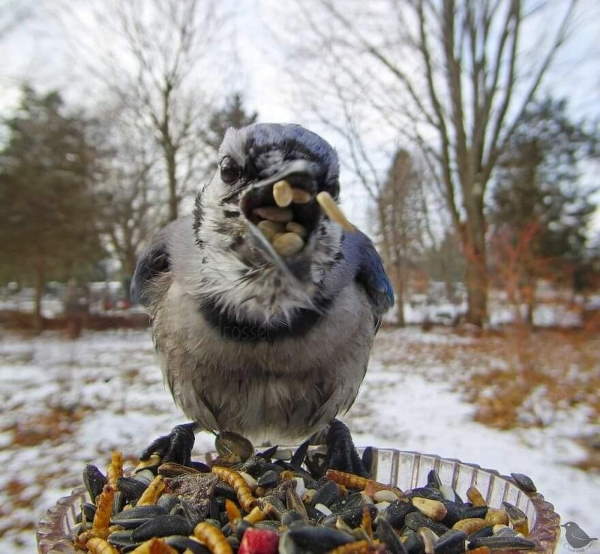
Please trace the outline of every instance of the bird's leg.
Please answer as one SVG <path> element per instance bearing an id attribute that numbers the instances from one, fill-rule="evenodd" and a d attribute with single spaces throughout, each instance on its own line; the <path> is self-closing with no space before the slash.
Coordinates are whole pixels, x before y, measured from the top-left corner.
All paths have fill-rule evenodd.
<path id="1" fill-rule="evenodd" d="M 335 418 L 330 424 L 325 437 L 325 443 L 327 446 L 327 454 L 325 462 L 326 469 L 335 469 L 351 473 L 365 477 L 368 477 L 368 472 L 357 452 L 352 439 L 351 434 L 347 426 Z M 324 431 L 315 434 L 310 441 L 315 444 L 322 444 Z"/>
<path id="2" fill-rule="evenodd" d="M 191 461 L 191 453 L 195 440 L 195 432 L 198 428 L 197 422 L 193 422 L 175 426 L 168 435 L 161 436 L 152 442 L 144 451 L 140 457 L 141 461 L 149 459 L 151 455 L 156 454 L 160 456 L 162 463 L 168 462 L 172 462 L 184 465 L 189 465 Z"/>

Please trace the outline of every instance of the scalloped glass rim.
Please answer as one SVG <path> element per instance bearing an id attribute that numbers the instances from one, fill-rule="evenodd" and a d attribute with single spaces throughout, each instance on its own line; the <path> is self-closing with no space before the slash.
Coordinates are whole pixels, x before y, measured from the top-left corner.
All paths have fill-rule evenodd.
<path id="1" fill-rule="evenodd" d="M 507 501 L 518 507 L 527 514 L 531 530 L 530 537 L 538 543 L 540 548 L 535 551 L 547 554 L 554 554 L 560 535 L 560 516 L 554 512 L 554 506 L 545 500 L 540 493 L 526 493 L 519 488 L 511 477 L 504 476 L 495 470 L 485 469 L 475 464 L 465 463 L 458 460 L 429 454 L 385 448 L 374 448 L 376 469 L 376 480 L 396 486 L 404 490 L 424 485 L 428 473 L 432 468 L 437 471 L 442 482 L 452 486 L 463 497 L 470 486 L 476 486 L 480 491 L 490 506 L 501 507 L 503 501 Z M 36 533 L 39 554 L 64 553 L 76 553 L 72 540 L 76 517 L 79 511 L 81 502 L 85 501 L 86 493 L 84 487 L 77 487 L 70 496 L 59 499 L 55 506 L 49 509 L 38 525 Z M 495 550 L 494 554 L 517 554 L 517 551 L 508 550 L 500 551 Z M 290 450 L 295 447 L 281 447 L 280 453 Z M 208 453 L 205 457 L 210 461 L 212 454 Z"/>

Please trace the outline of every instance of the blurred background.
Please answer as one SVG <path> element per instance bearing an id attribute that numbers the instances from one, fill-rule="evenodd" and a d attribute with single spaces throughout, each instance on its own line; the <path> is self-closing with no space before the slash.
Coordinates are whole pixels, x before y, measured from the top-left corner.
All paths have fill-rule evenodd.
<path id="1" fill-rule="evenodd" d="M 255 122 L 297 122 L 319 133 L 337 149 L 341 160 L 342 204 L 351 219 L 376 241 L 395 289 L 397 304 L 380 333 L 362 392 L 347 418 L 360 443 L 432 452 L 502 470 L 529 473 L 566 520 L 574 519 L 593 537 L 600 533 L 593 511 L 600 489 L 600 51 L 600 5 L 594 0 L 370 0 L 127 0 L 1 0 L 0 5 L 0 375 L 0 463 L 7 469 L 1 473 L 0 544 L 17 552 L 34 551 L 34 526 L 41 513 L 79 481 L 84 462 L 103 463 L 112 447 L 133 458 L 152 439 L 182 420 L 161 383 L 144 312 L 129 298 L 129 283 L 138 253 L 161 226 L 191 211 L 194 197 L 213 174 L 224 130 Z M 199 436 L 198 450 L 211 447 L 211 437 Z"/>

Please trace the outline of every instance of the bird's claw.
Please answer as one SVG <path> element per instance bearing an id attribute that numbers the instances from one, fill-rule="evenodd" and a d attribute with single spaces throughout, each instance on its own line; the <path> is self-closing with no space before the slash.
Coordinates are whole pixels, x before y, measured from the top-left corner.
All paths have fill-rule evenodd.
<path id="1" fill-rule="evenodd" d="M 351 434 L 347 426 L 335 418 L 330 424 L 324 441 L 327 446 L 327 453 L 325 459 L 318 465 L 322 465 L 323 469 L 335 469 L 365 477 L 369 477 L 369 472 L 359 456 L 352 439 Z M 323 433 L 318 433 L 311 439 L 311 443 L 318 444 L 322 442 Z"/>
<path id="2" fill-rule="evenodd" d="M 173 462 L 182 465 L 189 465 L 191 461 L 191 452 L 195 441 L 195 437 L 194 433 L 197 427 L 195 422 L 175 426 L 168 435 L 161 436 L 153 441 L 143 452 L 140 457 L 141 460 L 148 460 L 153 454 L 157 454 L 160 458 L 162 463 Z"/>

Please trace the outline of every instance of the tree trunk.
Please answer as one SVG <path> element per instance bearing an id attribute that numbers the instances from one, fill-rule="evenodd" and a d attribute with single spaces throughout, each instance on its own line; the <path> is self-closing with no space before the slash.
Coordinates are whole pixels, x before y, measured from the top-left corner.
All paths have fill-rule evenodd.
<path id="1" fill-rule="evenodd" d="M 125 297 L 126 302 L 129 304 L 133 303 L 132 302 L 131 291 L 131 285 L 132 279 L 131 275 L 126 275 L 128 276 L 123 277 L 122 281 L 121 281 Z"/>
<path id="2" fill-rule="evenodd" d="M 393 264 L 394 266 L 394 284 L 396 311 L 396 325 L 403 328 L 406 324 L 405 319 L 404 306 L 405 286 L 405 282 L 402 270 L 402 263 L 397 262 Z"/>
<path id="3" fill-rule="evenodd" d="M 454 283 L 451 279 L 447 268 L 444 272 L 445 277 L 444 280 L 444 285 L 446 293 L 448 300 L 453 305 L 457 303 L 456 293 Z"/>
<path id="4" fill-rule="evenodd" d="M 534 321 L 534 314 L 536 303 L 536 279 L 532 277 L 528 277 L 526 287 L 526 308 L 525 321 L 529 329 L 533 329 Z"/>
<path id="5" fill-rule="evenodd" d="M 175 151 L 170 145 L 165 150 L 167 169 L 169 196 L 169 221 L 175 221 L 178 217 L 178 202 L 177 187 L 176 166 Z"/>
<path id="6" fill-rule="evenodd" d="M 485 271 L 481 269 L 481 264 L 475 260 L 467 259 L 467 274 L 466 278 L 468 307 L 466 317 L 467 322 L 482 328 L 487 318 L 487 276 Z"/>
<path id="7" fill-rule="evenodd" d="M 36 264 L 36 269 L 34 289 L 34 310 L 33 314 L 34 318 L 34 330 L 40 334 L 43 329 L 42 301 L 45 283 L 45 274 L 43 261 L 38 261 Z"/>
<path id="8" fill-rule="evenodd" d="M 535 303 L 532 297 L 527 303 L 526 308 L 526 315 L 525 320 L 528 327 L 528 328 L 533 329 L 533 316 L 535 308 Z"/>
<path id="9" fill-rule="evenodd" d="M 487 319 L 487 303 L 488 281 L 486 258 L 485 231 L 485 226 L 482 206 L 481 209 L 475 209 L 468 215 L 468 219 L 462 233 L 462 239 L 466 263 L 466 280 L 468 307 L 466 317 L 467 322 L 482 328 Z"/>
<path id="10" fill-rule="evenodd" d="M 122 283 L 125 293 L 125 297 L 128 302 L 132 302 L 131 293 L 131 282 L 137 263 L 137 257 L 133 245 L 130 246 L 122 255 L 120 259 L 121 263 L 122 279 Z"/>

